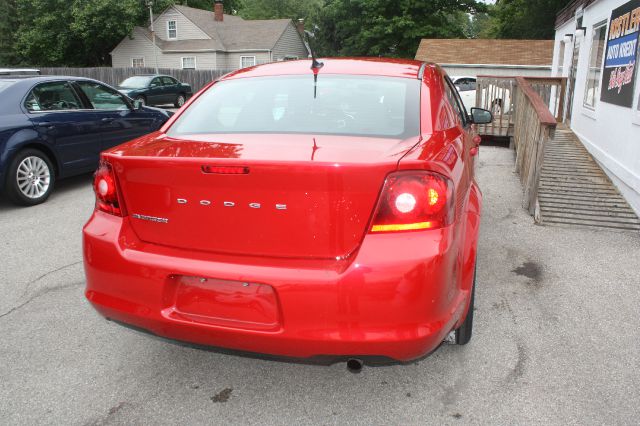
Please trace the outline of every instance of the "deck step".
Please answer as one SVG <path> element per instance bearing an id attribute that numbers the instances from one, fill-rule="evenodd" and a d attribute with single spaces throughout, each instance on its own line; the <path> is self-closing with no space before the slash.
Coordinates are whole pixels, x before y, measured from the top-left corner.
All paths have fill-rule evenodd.
<path id="1" fill-rule="evenodd" d="M 575 135 L 571 131 L 562 129 L 556 132 L 545 148 L 545 155 L 540 177 L 540 183 L 538 191 L 539 214 L 540 222 L 545 225 L 585 227 L 621 231 L 640 232 L 640 220 L 604 172 Z"/>

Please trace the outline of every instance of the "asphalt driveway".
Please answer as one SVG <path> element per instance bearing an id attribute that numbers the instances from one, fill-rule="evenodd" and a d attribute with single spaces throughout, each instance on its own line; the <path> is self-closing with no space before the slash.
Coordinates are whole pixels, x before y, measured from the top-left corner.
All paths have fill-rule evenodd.
<path id="1" fill-rule="evenodd" d="M 83 298 L 84 279 L 81 260 L 81 228 L 94 207 L 90 175 L 62 182 L 46 204 L 27 209 L 16 208 L 0 200 L 0 417 L 2 424 L 367 424 L 637 424 L 640 411 L 640 308 L 640 235 L 536 226 L 520 205 L 521 188 L 513 169 L 513 152 L 503 148 L 482 147 L 479 179 L 486 199 L 480 242 L 474 339 L 467 347 L 443 346 L 431 356 L 413 364 L 366 368 L 358 376 L 348 373 L 343 363 L 328 367 L 261 360 L 194 349 L 147 337 L 101 319 Z"/>

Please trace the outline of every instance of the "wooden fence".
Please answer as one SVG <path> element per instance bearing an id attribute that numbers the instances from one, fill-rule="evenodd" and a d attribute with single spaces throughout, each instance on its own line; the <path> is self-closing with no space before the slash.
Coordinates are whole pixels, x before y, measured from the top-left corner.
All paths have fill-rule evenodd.
<path id="1" fill-rule="evenodd" d="M 106 83 L 112 86 L 118 86 L 122 81 L 131 76 L 143 74 L 155 74 L 155 68 L 123 68 L 97 67 L 95 68 L 40 68 L 42 75 L 62 75 L 92 78 Z M 160 74 L 170 75 L 182 82 L 191 85 L 192 89 L 194 93 L 210 82 L 231 71 L 205 70 L 161 69 L 158 70 Z"/>

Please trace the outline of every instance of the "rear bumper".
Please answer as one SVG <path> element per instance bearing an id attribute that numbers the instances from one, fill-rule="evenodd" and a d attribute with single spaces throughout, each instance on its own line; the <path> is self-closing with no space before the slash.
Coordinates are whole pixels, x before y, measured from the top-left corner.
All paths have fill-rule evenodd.
<path id="1" fill-rule="evenodd" d="M 128 220 L 96 212 L 84 228 L 83 236 L 85 268 L 87 280 L 86 297 L 101 315 L 140 328 L 163 337 L 203 345 L 286 357 L 307 358 L 322 356 L 371 356 L 406 361 L 424 356 L 438 347 L 449 332 L 461 322 L 467 309 L 469 293 L 458 286 L 455 243 L 451 228 L 426 232 L 367 236 L 355 258 L 350 260 L 318 262 L 217 256 L 152 245 L 139 241 L 128 225 Z M 215 300 L 202 302 L 211 307 L 211 315 L 183 313 L 194 305 L 193 293 L 201 279 L 203 287 L 239 283 L 238 291 L 225 294 L 216 293 Z M 244 292 L 254 288 L 262 297 L 252 303 Z M 217 312 L 237 312 L 243 315 L 242 321 Z"/>

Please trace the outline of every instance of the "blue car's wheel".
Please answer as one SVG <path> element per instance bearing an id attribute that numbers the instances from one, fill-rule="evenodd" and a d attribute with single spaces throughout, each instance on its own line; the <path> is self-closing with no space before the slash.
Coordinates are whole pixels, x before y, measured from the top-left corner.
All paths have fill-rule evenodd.
<path id="1" fill-rule="evenodd" d="M 49 158 L 41 151 L 34 149 L 25 149 L 17 154 L 13 159 L 8 169 L 5 185 L 7 197 L 13 202 L 20 205 L 30 206 L 42 203 L 48 198 L 53 188 L 55 180 L 55 175 L 53 167 Z"/>

